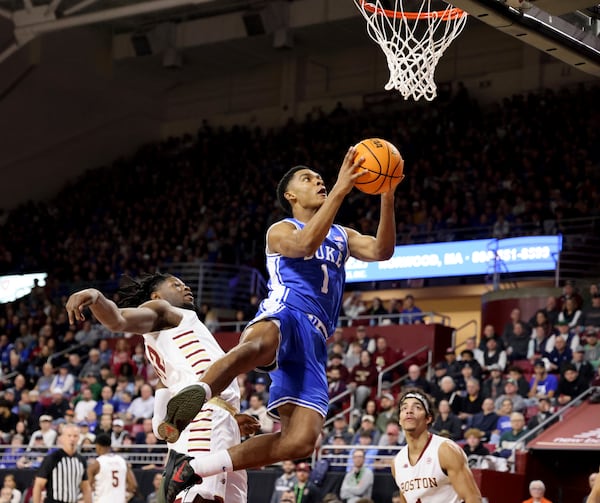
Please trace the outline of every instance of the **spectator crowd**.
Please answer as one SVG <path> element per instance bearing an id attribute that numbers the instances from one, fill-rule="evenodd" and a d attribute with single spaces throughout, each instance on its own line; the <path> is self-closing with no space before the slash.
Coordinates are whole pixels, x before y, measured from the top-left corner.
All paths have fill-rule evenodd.
<path id="1" fill-rule="evenodd" d="M 275 185 L 283 173 L 292 165 L 303 164 L 316 168 L 331 184 L 348 146 L 367 136 L 382 136 L 394 143 L 404 155 L 407 179 L 400 185 L 396 208 L 398 244 L 520 234 L 561 233 L 565 219 L 598 216 L 600 205 L 598 190 L 600 153 L 594 146 L 600 143 L 595 99 L 599 89 L 580 87 L 576 89 L 550 90 L 511 97 L 485 109 L 464 95 L 447 105 L 397 110 L 347 110 L 340 106 L 329 114 L 315 109 L 302 123 L 291 120 L 281 128 L 268 130 L 239 126 L 227 130 L 205 123 L 196 133 L 141 147 L 134 156 L 88 172 L 70 183 L 50 201 L 27 202 L 4 215 L 0 231 L 0 273 L 46 271 L 58 291 L 63 283 L 116 280 L 123 272 L 135 275 L 174 262 L 204 261 L 249 265 L 263 269 L 264 234 L 268 225 L 283 216 L 275 201 Z M 377 199 L 354 190 L 338 215 L 340 222 L 374 235 Z"/>
<path id="2" fill-rule="evenodd" d="M 398 243 L 561 232 L 565 219 L 598 216 L 600 167 L 598 115 L 593 104 L 598 88 L 548 91 L 509 98 L 485 110 L 471 99 L 429 109 L 378 112 L 338 108 L 329 115 L 317 110 L 300 123 L 292 121 L 276 131 L 238 126 L 228 131 L 205 124 L 196 134 L 144 146 L 131 158 L 85 173 L 49 202 L 28 202 L 7 214 L 0 225 L 0 274 L 45 271 L 49 275 L 46 287 L 35 285 L 29 296 L 0 306 L 0 361 L 2 377 L 0 404 L 0 440 L 6 447 L 0 460 L 1 468 L 37 467 L 47 450 L 54 448 L 63 424 L 75 423 L 81 427 L 80 446 L 91 446 L 97 433 L 110 433 L 113 447 L 160 444 L 152 432 L 153 392 L 157 379 L 138 338 L 115 337 L 92 320 L 70 326 L 62 305 L 73 284 L 116 282 L 122 274 L 139 275 L 173 262 L 203 261 L 263 267 L 265 229 L 283 215 L 275 202 L 275 186 L 282 173 L 294 164 L 308 164 L 332 180 L 347 146 L 366 136 L 384 136 L 399 147 L 406 161 L 407 177 L 397 201 Z M 371 324 L 424 323 L 423 314 L 410 294 L 403 299 L 375 299 L 367 305 L 358 294 L 348 296 L 343 308 L 353 335 L 345 338 L 340 327 L 329 341 L 330 428 L 323 432 L 322 445 L 329 449 L 329 469 L 362 474 L 364 470 L 389 470 L 387 459 L 405 442 L 398 424 L 396 397 L 403 387 L 418 387 L 435 397 L 438 413 L 432 429 L 463 444 L 467 455 L 484 456 L 492 452 L 507 460 L 523 434 L 545 423 L 555 410 L 571 402 L 599 377 L 600 292 L 595 284 L 583 296 L 569 283 L 562 297 L 549 299 L 546 308 L 530 314 L 514 310 L 504 327 L 485 326 L 479 340 L 469 339 L 461 349 L 453 348 L 429 370 L 414 362 L 385 373 L 382 393 L 375 393 L 378 375 L 403 355 L 383 336 L 370 338 L 364 325 L 351 321 L 368 314 Z M 239 376 L 243 409 L 258 418 L 263 432 L 276 431 L 277 425 L 266 415 L 269 375 L 251 373 Z M 368 233 L 375 233 L 377 199 L 354 191 L 340 212 L 340 221 Z M 345 498 L 353 497 L 357 476 L 344 484 Z M 333 398 L 349 390 L 353 406 Z M 301 479 L 311 468 L 304 465 L 296 473 Z M 241 310 L 248 319 L 256 305 Z"/>

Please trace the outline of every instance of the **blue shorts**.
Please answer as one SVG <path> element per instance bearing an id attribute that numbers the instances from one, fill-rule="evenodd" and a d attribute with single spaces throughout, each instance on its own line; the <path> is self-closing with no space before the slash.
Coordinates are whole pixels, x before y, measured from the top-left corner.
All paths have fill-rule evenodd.
<path id="1" fill-rule="evenodd" d="M 275 311 L 261 313 L 249 325 L 261 320 L 277 320 L 280 332 L 280 342 L 276 358 L 276 368 L 269 373 L 272 381 L 269 391 L 269 402 L 267 408 L 270 415 L 279 418 L 277 408 L 284 404 L 290 403 L 311 409 L 326 417 L 328 409 L 328 385 L 326 375 L 327 356 L 326 337 L 322 324 L 305 314 L 286 306 L 280 305 Z"/>

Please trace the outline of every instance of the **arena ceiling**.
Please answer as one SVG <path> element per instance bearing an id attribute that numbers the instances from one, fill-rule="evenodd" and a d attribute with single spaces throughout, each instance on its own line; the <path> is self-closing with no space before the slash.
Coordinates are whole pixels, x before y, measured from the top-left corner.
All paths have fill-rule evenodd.
<path id="1" fill-rule="evenodd" d="M 169 24 L 180 26 L 186 23 L 238 13 L 242 15 L 264 13 L 275 5 L 290 12 L 293 4 L 296 14 L 303 9 L 311 14 L 299 25 L 292 20 L 293 37 L 316 48 L 326 43 L 329 47 L 338 43 L 352 43 L 352 38 L 347 35 L 360 31 L 364 34 L 364 22 L 354 8 L 352 0 L 324 0 L 317 2 L 310 0 L 0 0 L 0 16 L 6 19 L 0 26 L 0 62 L 40 35 L 79 26 L 102 25 L 109 28 L 115 36 L 147 33 L 159 26 Z M 568 38 L 586 38 L 585 45 L 592 48 L 590 55 L 593 59 L 597 55 L 600 69 L 599 4 L 587 0 L 525 0 L 519 5 L 533 8 L 538 18 L 541 12 L 551 20 L 560 18 L 559 32 L 568 32 Z M 495 25 L 489 22 L 495 9 L 495 15 L 509 4 L 519 4 L 519 0 L 455 0 L 454 4 L 466 10 L 481 20 L 499 29 L 506 17 L 502 17 Z M 242 52 L 251 53 L 256 57 L 271 57 L 272 44 L 248 38 L 239 42 Z M 331 16 L 331 11 L 340 9 L 340 4 L 345 4 L 346 13 L 341 17 Z M 517 11 L 508 12 L 516 19 L 508 19 L 518 25 Z M 357 15 L 347 15 L 349 5 Z M 540 50 L 549 50 L 546 46 L 538 44 Z M 202 45 L 201 39 L 197 38 L 194 45 Z M 533 32 L 538 31 L 540 27 L 532 27 Z M 287 40 L 280 40 L 284 47 Z M 395 0 L 384 0 L 393 4 Z M 1 33 L 12 30 L 12 34 Z"/>
<path id="2" fill-rule="evenodd" d="M 256 8 L 265 3 L 265 0 L 202 0 L 181 2 L 175 1 L 160 2 L 155 0 L 0 0 L 0 8 L 12 14 L 31 11 L 41 8 L 44 16 L 57 19 L 61 19 L 84 14 L 98 14 L 116 12 L 116 17 L 112 19 L 98 22 L 109 22 L 116 31 L 135 30 L 140 27 L 170 20 L 176 22 Z M 146 4 L 148 11 L 137 13 L 137 9 Z"/>

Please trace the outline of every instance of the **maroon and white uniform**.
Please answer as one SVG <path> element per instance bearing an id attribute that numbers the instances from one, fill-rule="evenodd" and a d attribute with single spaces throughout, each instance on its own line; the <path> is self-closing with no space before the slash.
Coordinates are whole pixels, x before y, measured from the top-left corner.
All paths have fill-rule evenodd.
<path id="1" fill-rule="evenodd" d="M 146 354 L 155 371 L 172 396 L 191 384 L 196 384 L 211 364 L 222 356 L 224 352 L 214 337 L 193 311 L 177 308 L 183 318 L 177 327 L 165 330 L 143 334 Z M 195 418 L 181 434 L 177 442 L 168 444 L 169 448 L 195 457 L 225 449 L 240 443 L 240 431 L 233 414 L 240 412 L 240 389 L 235 379 L 219 396 L 209 400 Z M 247 475 L 245 471 L 237 471 L 204 478 L 202 484 L 194 486 L 178 495 L 177 499 L 183 503 L 191 502 L 198 493 L 205 499 L 214 500 L 218 498 L 233 503 L 245 503 L 247 499 Z M 155 409 L 155 414 L 160 418 L 164 417 L 165 410 L 160 411 Z"/>
<path id="2" fill-rule="evenodd" d="M 462 501 L 458 496 L 440 465 L 438 453 L 438 449 L 443 442 L 452 442 L 446 438 L 431 433 L 430 440 L 416 463 L 411 465 L 408 455 L 408 446 L 404 447 L 396 456 L 394 460 L 395 476 L 395 481 L 407 503 L 458 503 Z"/>

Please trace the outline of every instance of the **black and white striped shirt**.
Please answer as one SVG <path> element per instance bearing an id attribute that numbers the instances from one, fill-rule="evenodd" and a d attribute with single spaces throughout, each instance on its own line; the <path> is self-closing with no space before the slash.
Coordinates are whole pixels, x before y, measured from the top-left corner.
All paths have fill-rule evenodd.
<path id="1" fill-rule="evenodd" d="M 82 481 L 87 480 L 87 466 L 85 458 L 77 454 L 70 456 L 61 448 L 49 454 L 44 460 L 37 474 L 38 477 L 46 479 L 46 490 L 47 494 L 45 503 L 77 503 L 80 492 L 80 486 Z"/>

